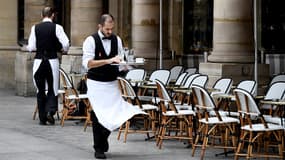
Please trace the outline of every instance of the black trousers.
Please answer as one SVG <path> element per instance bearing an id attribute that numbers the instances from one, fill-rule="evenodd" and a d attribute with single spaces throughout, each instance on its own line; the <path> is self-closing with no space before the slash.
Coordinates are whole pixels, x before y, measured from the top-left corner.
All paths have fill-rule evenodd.
<path id="1" fill-rule="evenodd" d="M 46 60 L 42 60 L 42 61 L 38 69 L 35 73 L 34 77 L 36 85 L 38 90 L 37 97 L 37 102 L 39 114 L 39 117 L 40 121 L 44 122 L 48 121 L 47 120 L 46 116 L 48 111 L 52 115 L 54 115 L 58 108 L 58 96 L 55 96 L 55 94 L 53 88 L 53 84 L 55 80 L 53 78 L 52 69 L 48 60 L 47 58 Z M 48 91 L 46 95 L 45 91 L 46 93 L 46 81 L 47 83 Z"/>
<path id="2" fill-rule="evenodd" d="M 93 136 L 94 143 L 93 147 L 95 150 L 95 152 L 101 152 L 99 153 L 107 152 L 109 148 L 108 139 L 109 136 L 111 132 L 99 123 L 97 118 L 94 112 L 95 111 L 91 111 L 91 118 L 92 122 Z"/>

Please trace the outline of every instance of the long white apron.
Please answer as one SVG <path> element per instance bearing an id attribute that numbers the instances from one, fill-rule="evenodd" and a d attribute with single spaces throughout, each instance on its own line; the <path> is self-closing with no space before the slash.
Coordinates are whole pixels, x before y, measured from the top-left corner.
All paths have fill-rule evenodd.
<path id="1" fill-rule="evenodd" d="M 56 97 L 58 95 L 59 81 L 59 60 L 57 59 L 49 59 L 49 62 L 52 70 L 53 80 L 54 80 L 53 85 L 53 90 Z M 35 84 L 34 76 L 40 65 L 42 61 L 41 59 L 34 59 L 33 68 L 33 78 L 34 86 L 37 87 L 36 82 Z M 37 91 L 38 93 L 38 88 Z M 47 86 L 47 82 L 46 85 Z M 47 89 L 47 87 L 45 88 Z M 58 81 L 55 81 L 56 80 Z"/>
<path id="2" fill-rule="evenodd" d="M 117 80 L 110 82 L 102 82 L 96 81 L 89 79 L 87 79 L 87 85 L 88 89 L 87 94 L 88 97 L 92 107 L 98 119 L 99 123 L 109 130 L 112 131 L 116 129 L 122 125 L 122 124 L 135 115 L 140 114 L 147 114 L 139 108 L 132 105 L 124 100 L 121 95 L 118 84 Z"/>

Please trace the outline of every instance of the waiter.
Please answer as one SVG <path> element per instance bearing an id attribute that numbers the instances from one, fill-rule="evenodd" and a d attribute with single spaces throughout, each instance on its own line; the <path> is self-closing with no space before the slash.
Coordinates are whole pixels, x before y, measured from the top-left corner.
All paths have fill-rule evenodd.
<path id="1" fill-rule="evenodd" d="M 61 47 L 61 52 L 67 52 L 69 48 L 69 40 L 64 31 L 62 26 L 61 26 L 52 22 L 55 17 L 55 10 L 51 7 L 44 7 L 42 11 L 42 22 L 31 27 L 31 32 L 29 38 L 27 47 L 28 51 L 36 51 L 35 59 L 33 66 L 33 77 L 34 83 L 37 89 L 37 102 L 39 113 L 40 125 L 46 125 L 46 121 L 53 125 L 55 123 L 53 117 L 56 112 L 58 108 L 58 97 L 59 75 L 59 60 L 57 55 L 58 45 L 60 41 Z"/>
<path id="2" fill-rule="evenodd" d="M 107 152 L 109 147 L 108 142 L 108 137 L 113 130 L 117 128 L 133 116 L 137 114 L 144 114 L 146 113 L 123 100 L 118 85 L 117 77 L 119 73 L 118 65 L 111 65 L 114 64 L 120 63 L 121 59 L 118 55 L 123 49 L 121 38 L 113 34 L 114 22 L 113 16 L 109 14 L 105 14 L 101 16 L 99 26 L 99 31 L 88 37 L 87 37 L 83 44 L 83 56 L 82 65 L 88 70 L 87 77 L 87 94 L 94 112 L 91 113 L 93 132 L 95 154 L 95 158 L 102 159 L 106 159 L 104 152 Z"/>

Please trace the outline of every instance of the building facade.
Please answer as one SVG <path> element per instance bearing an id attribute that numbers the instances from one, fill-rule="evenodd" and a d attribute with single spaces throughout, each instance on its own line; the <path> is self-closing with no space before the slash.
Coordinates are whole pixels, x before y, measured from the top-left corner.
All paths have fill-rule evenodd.
<path id="1" fill-rule="evenodd" d="M 253 79 L 254 48 L 253 11 L 253 1 L 243 0 L 171 0 L 167 1 L 153 0 L 11 0 L 0 2 L 0 31 L 0 66 L 1 80 L 0 88 L 16 89 L 18 95 L 33 95 L 33 89 L 31 70 L 34 55 L 25 51 L 21 46 L 26 45 L 31 26 L 41 20 L 40 10 L 47 5 L 53 6 L 58 10 L 56 22 L 63 25 L 71 41 L 71 47 L 68 55 L 62 56 L 61 66 L 70 73 L 81 73 L 81 67 L 82 43 L 87 36 L 97 31 L 98 19 L 102 13 L 111 13 L 116 19 L 115 31 L 123 40 L 124 46 L 134 50 L 136 57 L 143 57 L 147 59 L 147 65 L 143 66 L 149 72 L 159 68 L 160 53 L 162 49 L 162 68 L 167 69 L 178 64 L 186 67 L 198 67 L 200 73 L 209 75 L 210 80 L 209 84 L 222 77 L 232 77 L 236 83 L 243 79 Z M 259 75 L 261 84 L 266 83 L 271 75 L 285 71 L 284 67 L 280 60 L 282 49 L 285 45 L 276 38 L 285 30 L 279 20 L 284 17 L 277 18 L 275 13 L 269 13 L 279 6 L 269 0 L 258 0 L 258 18 L 259 26 L 258 35 L 265 38 L 258 38 L 259 52 L 266 53 L 279 53 L 260 56 L 259 62 L 266 62 L 271 65 L 260 63 Z M 275 21 L 268 21 L 271 15 L 275 17 Z M 283 3 L 282 0 L 274 0 L 278 3 Z M 160 26 L 160 19 L 163 24 Z"/>

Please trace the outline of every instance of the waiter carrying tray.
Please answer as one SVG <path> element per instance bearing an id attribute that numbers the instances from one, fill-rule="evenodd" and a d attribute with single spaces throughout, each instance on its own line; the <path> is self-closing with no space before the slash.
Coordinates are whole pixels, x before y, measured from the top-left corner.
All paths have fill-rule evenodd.
<path id="1" fill-rule="evenodd" d="M 135 115 L 140 114 L 147 114 L 137 107 L 135 107 L 124 100 L 121 95 L 118 84 L 117 78 L 119 74 L 119 65 L 110 65 L 113 63 L 120 63 L 122 59 L 118 55 L 123 49 L 121 38 L 113 34 L 114 22 L 113 16 L 109 14 L 105 14 L 101 16 L 99 26 L 99 31 L 88 37 L 87 37 L 83 43 L 83 51 L 82 64 L 84 68 L 88 70 L 87 75 L 87 94 L 93 110 L 91 114 L 93 132 L 93 136 L 95 153 L 95 158 L 102 159 L 106 159 L 104 152 L 107 152 L 109 147 L 108 142 L 108 138 L 111 132 L 121 126 L 126 121 Z"/>

